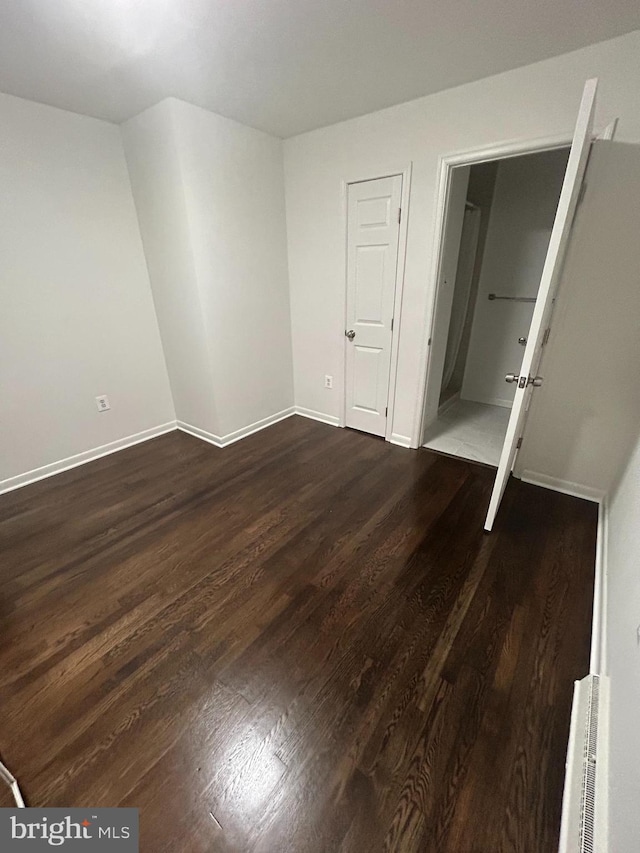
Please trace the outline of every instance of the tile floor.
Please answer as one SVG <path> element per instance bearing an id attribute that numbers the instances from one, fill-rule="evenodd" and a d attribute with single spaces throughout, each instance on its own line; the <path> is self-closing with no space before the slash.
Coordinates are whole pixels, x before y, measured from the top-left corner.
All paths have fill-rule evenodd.
<path id="1" fill-rule="evenodd" d="M 431 427 L 423 447 L 492 465 L 497 467 L 510 413 L 508 408 L 465 400 L 458 400 L 440 416 Z"/>

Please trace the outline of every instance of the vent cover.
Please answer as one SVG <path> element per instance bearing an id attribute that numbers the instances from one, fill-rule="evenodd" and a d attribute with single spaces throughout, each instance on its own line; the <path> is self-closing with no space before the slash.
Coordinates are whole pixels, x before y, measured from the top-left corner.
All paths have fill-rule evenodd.
<path id="1" fill-rule="evenodd" d="M 583 768 L 580 825 L 580 853 L 595 853 L 595 800 L 596 764 L 600 687 L 598 675 L 591 675 L 590 680 L 590 687 L 588 696 L 587 717 L 585 723 L 585 735 L 583 757 Z"/>

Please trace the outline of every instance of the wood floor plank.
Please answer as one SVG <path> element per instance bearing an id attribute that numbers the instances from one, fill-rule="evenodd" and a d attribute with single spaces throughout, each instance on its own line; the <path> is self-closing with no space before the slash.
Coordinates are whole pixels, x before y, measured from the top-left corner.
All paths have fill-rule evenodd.
<path id="1" fill-rule="evenodd" d="M 0 497 L 0 701 L 3 711 L 0 749 L 31 805 L 139 806 L 143 853 L 303 853 L 401 851 L 405 853 L 542 853 L 556 849 L 573 680 L 587 673 L 596 529 L 595 505 L 511 480 L 492 535 L 481 530 L 493 478 L 490 469 L 423 450 L 407 451 L 366 435 L 294 417 L 222 450 L 174 432 Z"/>

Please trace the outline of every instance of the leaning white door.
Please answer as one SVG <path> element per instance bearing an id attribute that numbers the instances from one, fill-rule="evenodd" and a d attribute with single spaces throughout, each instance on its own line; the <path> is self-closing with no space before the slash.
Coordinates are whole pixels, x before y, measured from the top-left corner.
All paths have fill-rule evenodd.
<path id="1" fill-rule="evenodd" d="M 385 435 L 393 327 L 393 316 L 398 258 L 399 229 L 402 175 L 350 184 L 348 188 L 347 243 L 347 293 L 345 337 L 346 355 L 346 426 L 381 436 Z"/>
<path id="2" fill-rule="evenodd" d="M 580 107 L 565 175 L 547 253 L 522 363 L 518 374 L 507 374 L 506 381 L 515 381 L 517 386 L 485 525 L 487 531 L 491 530 L 514 463 L 523 433 L 532 392 L 543 380 L 537 374 L 546 332 L 549 327 L 554 298 L 561 272 L 567 244 L 584 175 L 591 143 L 597 81 L 593 79 L 586 82 Z"/>

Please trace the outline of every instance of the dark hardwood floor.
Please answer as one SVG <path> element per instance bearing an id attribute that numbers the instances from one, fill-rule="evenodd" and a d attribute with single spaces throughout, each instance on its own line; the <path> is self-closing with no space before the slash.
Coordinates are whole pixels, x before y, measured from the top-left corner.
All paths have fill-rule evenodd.
<path id="1" fill-rule="evenodd" d="M 142 853 L 380 851 L 471 853 L 556 851 L 573 681 L 587 673 L 596 524 L 595 505 L 512 480 L 493 535 L 481 532 L 494 471 L 427 451 L 406 451 L 368 436 L 293 417 L 221 451 L 182 433 L 172 433 L 0 497 L 2 552 L 0 612 L 0 751 L 32 806 L 139 806 Z"/>

